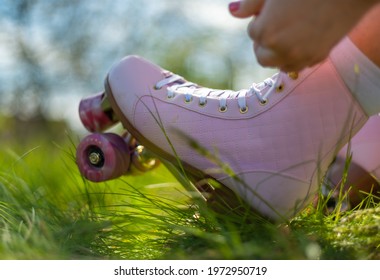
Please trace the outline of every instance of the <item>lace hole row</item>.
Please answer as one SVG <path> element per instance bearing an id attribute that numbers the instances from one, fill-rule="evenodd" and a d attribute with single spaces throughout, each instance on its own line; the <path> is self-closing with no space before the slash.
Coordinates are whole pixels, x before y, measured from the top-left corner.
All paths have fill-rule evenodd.
<path id="1" fill-rule="evenodd" d="M 248 106 L 244 106 L 246 107 L 239 108 L 239 112 L 243 114 L 247 113 L 248 111 Z M 223 113 L 227 111 L 227 106 L 223 106 L 219 107 L 219 112 Z M 203 101 L 205 102 L 200 102 L 197 104 L 201 107 L 205 107 L 207 103 L 207 101 Z M 185 98 L 184 102 L 188 104 L 189 103 L 193 101 L 193 98 L 188 98 L 190 99 Z M 262 105 L 266 105 L 268 101 L 266 100 L 262 100 L 264 101 L 260 101 L 261 106 Z M 173 95 L 168 95 L 167 98 L 169 99 L 171 99 L 175 96 Z"/>
<path id="2" fill-rule="evenodd" d="M 192 96 L 191 98 L 186 98 L 185 96 L 184 102 L 187 104 L 192 102 L 193 100 Z M 207 101 L 203 101 L 205 102 L 200 102 L 197 104 L 201 107 L 205 107 L 207 103 Z M 170 99 L 174 98 L 174 94 L 172 95 L 167 95 L 167 98 Z"/>

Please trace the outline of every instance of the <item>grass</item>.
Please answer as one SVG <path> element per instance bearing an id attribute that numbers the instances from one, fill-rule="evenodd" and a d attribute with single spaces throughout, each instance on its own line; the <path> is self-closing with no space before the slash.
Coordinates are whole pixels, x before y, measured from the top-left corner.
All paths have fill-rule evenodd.
<path id="1" fill-rule="evenodd" d="M 310 206 L 288 223 L 274 224 L 257 216 L 220 215 L 195 202 L 164 166 L 139 176 L 127 176 L 105 183 L 91 183 L 83 179 L 78 172 L 74 158 L 76 140 L 72 141 L 67 137 L 59 145 L 42 140 L 18 147 L 12 142 L 0 148 L 0 259 L 7 259 L 380 259 L 380 208 L 377 204 L 360 210 L 341 213 L 336 211 L 327 216 L 323 214 L 323 200 L 317 209 Z"/>

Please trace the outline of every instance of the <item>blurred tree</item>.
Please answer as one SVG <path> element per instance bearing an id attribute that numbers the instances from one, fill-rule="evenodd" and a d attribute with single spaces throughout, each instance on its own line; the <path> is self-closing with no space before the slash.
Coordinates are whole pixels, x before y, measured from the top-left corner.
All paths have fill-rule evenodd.
<path id="1" fill-rule="evenodd" d="M 244 29 L 240 34 L 200 20 L 198 13 L 194 9 L 194 1 L 190 0 L 175 1 L 171 0 L 156 1 L 108 0 L 101 1 L 81 0 L 1 0 L 0 11 L 0 104 L 2 111 L 23 119 L 37 118 L 46 119 L 47 113 L 51 111 L 49 100 L 53 95 L 78 94 L 82 96 L 101 90 L 104 78 L 111 65 L 125 55 L 136 54 L 146 57 L 166 68 L 198 83 L 217 88 L 232 87 L 234 78 L 245 69 L 242 65 L 251 63 L 245 62 L 246 56 L 242 51 L 250 52 L 249 42 Z M 220 4 L 220 0 L 214 0 L 216 5 Z"/>

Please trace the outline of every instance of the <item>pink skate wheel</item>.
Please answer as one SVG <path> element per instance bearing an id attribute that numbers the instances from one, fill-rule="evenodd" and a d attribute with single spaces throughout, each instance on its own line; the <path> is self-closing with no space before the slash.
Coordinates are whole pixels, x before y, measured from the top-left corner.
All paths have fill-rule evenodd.
<path id="1" fill-rule="evenodd" d="M 100 132 L 105 130 L 113 125 L 118 121 L 113 113 L 111 106 L 108 104 L 106 96 L 104 92 L 102 92 L 90 97 L 81 100 L 79 107 L 79 112 L 80 118 L 83 124 L 88 131 L 93 132 Z"/>
<path id="2" fill-rule="evenodd" d="M 130 152 L 128 146 L 121 136 L 111 133 L 105 133 L 103 134 L 97 133 L 86 136 L 77 147 L 77 164 L 82 175 L 89 180 L 95 182 L 100 182 L 116 178 L 124 174 L 128 171 L 130 163 Z"/>

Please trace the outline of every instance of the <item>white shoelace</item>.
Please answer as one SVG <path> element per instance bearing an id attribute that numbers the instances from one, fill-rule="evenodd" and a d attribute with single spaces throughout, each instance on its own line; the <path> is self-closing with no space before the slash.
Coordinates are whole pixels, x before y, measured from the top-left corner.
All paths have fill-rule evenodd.
<path id="1" fill-rule="evenodd" d="M 199 106 L 205 106 L 207 102 L 207 97 L 217 98 L 219 101 L 219 111 L 224 113 L 227 109 L 227 99 L 236 99 L 241 113 L 244 113 L 248 111 L 247 101 L 246 98 L 255 94 L 261 104 L 267 104 L 269 95 L 274 91 L 269 89 L 263 95 L 263 90 L 269 86 L 271 88 L 278 84 L 278 81 L 276 82 L 274 77 L 265 79 L 262 83 L 254 83 L 250 88 L 237 91 L 227 90 L 217 90 L 208 88 L 200 87 L 196 84 L 191 82 L 187 82 L 183 77 L 172 73 L 171 75 L 156 83 L 155 89 L 160 89 L 166 85 L 170 85 L 167 89 L 167 98 L 173 98 L 177 93 L 183 94 L 185 98 L 185 102 L 191 102 L 194 96 L 199 97 Z"/>

